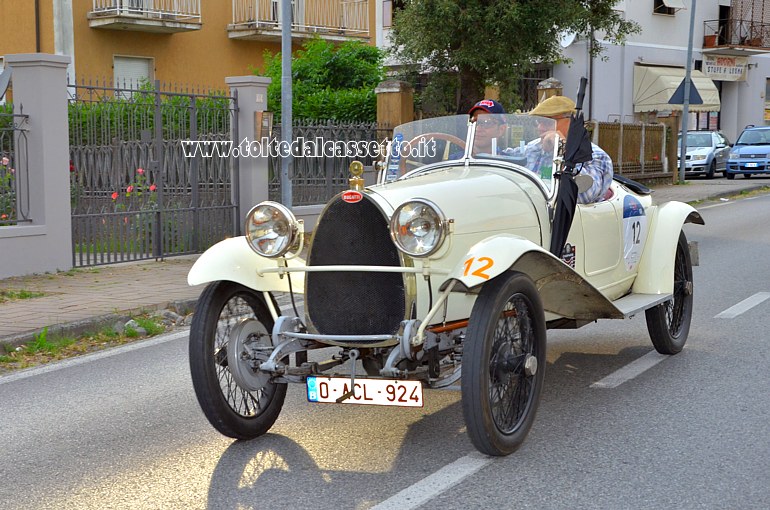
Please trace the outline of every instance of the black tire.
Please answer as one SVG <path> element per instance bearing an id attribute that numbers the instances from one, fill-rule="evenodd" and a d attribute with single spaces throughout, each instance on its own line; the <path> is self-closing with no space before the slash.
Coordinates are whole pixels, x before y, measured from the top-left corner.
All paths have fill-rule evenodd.
<path id="1" fill-rule="evenodd" d="M 193 386 L 202 411 L 214 428 L 226 436 L 238 439 L 251 439 L 264 434 L 272 427 L 280 412 L 286 395 L 287 385 L 268 382 L 258 391 L 249 391 L 238 385 L 228 365 L 227 350 L 230 333 L 235 325 L 244 319 L 256 319 L 269 333 L 273 329 L 273 320 L 261 294 L 234 282 L 220 281 L 208 285 L 199 298 L 190 331 L 189 357 Z"/>
<path id="2" fill-rule="evenodd" d="M 674 290 L 673 299 L 649 309 L 645 313 L 649 335 L 656 350 L 660 353 L 669 355 L 679 353 L 685 345 L 689 332 L 693 309 L 693 275 L 688 243 L 684 232 L 680 232 L 674 263 Z"/>
<path id="3" fill-rule="evenodd" d="M 543 385 L 546 362 L 546 327 L 541 299 L 531 279 L 522 273 L 508 271 L 484 285 L 473 307 L 464 344 L 461 385 L 463 414 L 470 439 L 479 452 L 492 456 L 503 456 L 514 452 L 524 441 L 534 421 Z M 532 360 L 536 362 L 532 371 Z"/>
<path id="4" fill-rule="evenodd" d="M 716 161 L 712 160 L 712 161 L 707 172 L 706 177 L 708 179 L 713 179 L 715 175 L 716 169 Z"/>
<path id="5" fill-rule="evenodd" d="M 752 176 L 752 174 L 744 174 L 744 178 L 746 179 L 750 179 Z"/>
<path id="6" fill-rule="evenodd" d="M 728 180 L 733 180 L 735 177 L 735 175 L 736 174 L 725 171 L 725 175 Z"/>

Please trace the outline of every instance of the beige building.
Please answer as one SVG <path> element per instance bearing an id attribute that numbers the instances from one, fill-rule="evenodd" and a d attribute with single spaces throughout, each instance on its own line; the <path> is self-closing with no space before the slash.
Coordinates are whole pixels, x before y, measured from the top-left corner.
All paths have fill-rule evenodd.
<path id="1" fill-rule="evenodd" d="M 37 52 L 67 55 L 73 60 L 68 71 L 70 80 L 123 80 L 156 79 L 165 82 L 225 89 L 225 77 L 251 74 L 253 69 L 261 69 L 264 51 L 279 52 L 280 44 L 280 0 L 3 0 L 0 4 L 0 22 L 5 30 L 0 42 L 0 55 Z M 357 40 L 375 44 L 369 28 L 375 26 L 375 4 L 373 0 L 292 0 L 292 36 L 295 49 L 306 38 L 317 36 L 334 41 Z"/>

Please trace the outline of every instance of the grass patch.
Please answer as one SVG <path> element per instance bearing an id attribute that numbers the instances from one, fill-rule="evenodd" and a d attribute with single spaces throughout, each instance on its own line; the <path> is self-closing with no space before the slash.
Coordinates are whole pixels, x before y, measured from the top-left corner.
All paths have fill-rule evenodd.
<path id="1" fill-rule="evenodd" d="M 33 291 L 23 289 L 18 291 L 14 290 L 0 290 L 0 303 L 12 300 L 30 299 L 45 296 L 45 293 L 41 292 Z"/>
<path id="2" fill-rule="evenodd" d="M 99 330 L 74 337 L 65 335 L 50 335 L 47 327 L 31 341 L 18 347 L 3 345 L 4 354 L 0 354 L 0 373 L 31 367 L 96 351 L 132 342 L 141 337 L 135 329 L 127 328 L 121 335 L 111 327 L 105 327 Z M 166 331 L 167 327 L 161 322 L 161 318 L 156 316 L 143 315 L 132 318 L 148 332 L 145 338 L 157 335 Z"/>

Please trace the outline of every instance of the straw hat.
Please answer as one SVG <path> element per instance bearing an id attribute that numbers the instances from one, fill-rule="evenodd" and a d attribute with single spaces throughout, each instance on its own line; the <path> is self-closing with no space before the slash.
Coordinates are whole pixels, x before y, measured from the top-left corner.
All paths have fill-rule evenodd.
<path id="1" fill-rule="evenodd" d="M 551 96 L 540 103 L 528 114 L 532 115 L 550 117 L 571 113 L 575 110 L 576 103 L 566 96 Z"/>

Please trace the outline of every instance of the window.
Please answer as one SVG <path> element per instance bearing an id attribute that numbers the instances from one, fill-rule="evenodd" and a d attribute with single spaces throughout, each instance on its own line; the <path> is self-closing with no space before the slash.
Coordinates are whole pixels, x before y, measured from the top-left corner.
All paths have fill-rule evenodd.
<path id="1" fill-rule="evenodd" d="M 683 0 L 654 0 L 653 9 L 653 13 L 660 14 L 669 15 L 674 16 L 677 10 L 684 8 Z"/>
<path id="2" fill-rule="evenodd" d="M 147 81 L 153 81 L 154 77 L 154 62 L 152 58 L 140 57 L 114 56 L 113 70 L 114 72 L 114 85 L 116 89 L 136 89 L 143 83 Z M 123 97 L 131 97 L 131 90 L 121 90 L 118 94 Z"/>
<path id="3" fill-rule="evenodd" d="M 394 16 L 396 11 L 401 10 L 405 7 L 405 0 L 383 0 L 383 27 L 389 27 L 393 26 L 393 22 Z"/>

